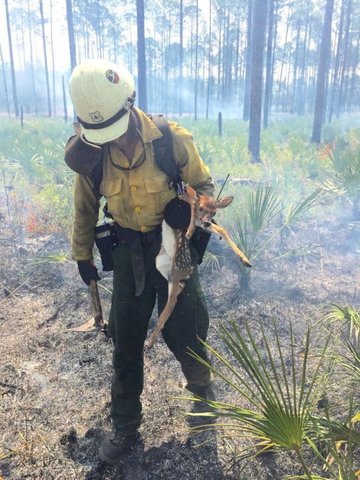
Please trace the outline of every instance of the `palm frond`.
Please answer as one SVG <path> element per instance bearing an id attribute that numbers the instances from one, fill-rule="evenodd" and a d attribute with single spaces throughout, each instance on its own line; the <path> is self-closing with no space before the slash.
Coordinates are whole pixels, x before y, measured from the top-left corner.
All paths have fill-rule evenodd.
<path id="1" fill-rule="evenodd" d="M 257 233 L 261 231 L 279 212 L 280 202 L 279 198 L 272 187 L 260 185 L 255 190 L 249 193 L 246 202 L 247 206 L 246 210 L 248 213 L 248 217 L 253 231 Z"/>
<path id="2" fill-rule="evenodd" d="M 236 219 L 230 230 L 235 243 L 246 255 L 250 260 L 254 260 L 259 252 L 260 245 L 264 243 L 260 238 L 260 234 L 268 227 L 271 222 L 280 212 L 280 200 L 278 194 L 275 193 L 272 187 L 261 185 L 250 191 L 246 195 L 242 206 L 243 216 Z"/>
<path id="3" fill-rule="evenodd" d="M 345 148 L 337 150 L 331 159 L 332 163 L 331 169 L 328 173 L 328 178 L 325 180 L 323 185 L 324 189 L 329 191 L 337 195 L 343 195 L 347 197 L 352 201 L 359 195 L 360 189 L 360 165 L 359 146 L 356 139 L 352 138 L 349 134 L 348 138 L 349 142 Z"/>
<path id="4" fill-rule="evenodd" d="M 360 415 L 355 406 L 353 396 L 349 398 L 349 406 L 347 418 L 342 421 L 330 417 L 328 409 L 325 409 L 325 415 L 318 417 L 311 417 L 314 427 L 314 432 L 318 441 L 320 440 L 326 442 L 328 454 L 326 458 L 318 451 L 316 447 L 312 448 L 319 458 L 324 464 L 323 470 L 328 472 L 337 470 L 339 480 L 358 480 L 354 458 L 354 452 L 360 448 L 360 433 L 356 426 L 358 419 L 358 414 L 360 420 Z"/>
<path id="5" fill-rule="evenodd" d="M 70 259 L 68 253 L 64 252 L 60 252 L 37 257 L 32 260 L 32 265 L 37 265 L 51 263 L 61 263 L 68 262 L 74 264 L 75 264 L 75 261 Z"/>
<path id="6" fill-rule="evenodd" d="M 309 477 L 306 475 L 301 475 L 289 476 L 287 475 L 283 478 L 286 480 L 309 480 Z M 311 480 L 328 480 L 328 477 L 324 477 L 317 475 L 311 475 Z"/>
<path id="7" fill-rule="evenodd" d="M 258 442 L 269 448 L 270 446 L 294 451 L 306 472 L 307 478 L 311 478 L 310 473 L 302 456 L 301 449 L 307 438 L 311 428 L 310 418 L 313 412 L 326 376 L 323 371 L 325 354 L 330 337 L 326 340 L 324 348 L 318 355 L 318 362 L 310 377 L 308 373 L 308 365 L 310 345 L 310 330 L 308 330 L 304 340 L 304 346 L 301 358 L 295 351 L 296 342 L 290 325 L 290 358 L 286 358 L 275 322 L 274 331 L 275 342 L 270 343 L 265 327 L 260 323 L 260 338 L 255 337 L 249 325 L 245 323 L 243 333 L 234 322 L 229 329 L 222 326 L 222 338 L 232 359 L 227 359 L 208 344 L 205 345 L 220 363 L 220 367 L 216 368 L 194 354 L 194 357 L 207 366 L 229 386 L 243 397 L 250 407 L 245 409 L 239 405 L 228 406 L 214 401 L 210 403 L 217 412 L 239 423 L 239 427 Z"/>
<path id="8" fill-rule="evenodd" d="M 242 218 L 238 216 L 230 229 L 231 235 L 235 243 L 246 255 L 249 259 L 253 259 L 253 250 L 254 242 L 253 238 L 254 236 L 250 230 L 248 224 L 247 216 L 246 215 Z"/>
<path id="9" fill-rule="evenodd" d="M 305 198 L 299 201 L 298 203 L 290 205 L 285 215 L 284 222 L 284 227 L 288 228 L 292 228 L 297 223 L 309 212 L 309 210 L 318 204 L 319 197 L 324 193 L 321 189 L 316 189 L 309 195 Z"/>
<path id="10" fill-rule="evenodd" d="M 346 355 L 342 355 L 338 361 L 340 365 L 344 367 L 351 375 L 352 379 L 354 383 L 360 385 L 360 350 L 353 345 L 349 340 L 346 343 L 350 356 L 350 357 Z"/>
<path id="11" fill-rule="evenodd" d="M 344 323 L 348 326 L 349 330 L 349 336 L 350 338 L 354 337 L 355 339 L 356 345 L 359 345 L 360 329 L 360 313 L 353 308 L 349 306 L 343 306 L 336 304 L 331 304 L 328 309 L 328 311 L 323 317 L 323 321 Z"/>
<path id="12" fill-rule="evenodd" d="M 213 253 L 207 250 L 206 250 L 204 255 L 203 260 L 199 268 L 200 271 L 205 270 L 210 270 L 211 274 L 217 273 L 220 272 L 221 268 L 220 263 L 220 256 Z"/>

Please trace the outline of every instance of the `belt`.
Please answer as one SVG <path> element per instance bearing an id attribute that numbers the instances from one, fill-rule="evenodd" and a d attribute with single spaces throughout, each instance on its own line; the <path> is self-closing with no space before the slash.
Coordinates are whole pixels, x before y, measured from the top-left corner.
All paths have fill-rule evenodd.
<path id="1" fill-rule="evenodd" d="M 161 227 L 160 225 L 150 232 L 141 232 L 125 228 L 115 223 L 115 230 L 118 242 L 129 247 L 135 283 L 135 296 L 139 296 L 143 291 L 145 284 L 145 270 L 143 249 L 142 245 L 153 243 L 154 247 L 149 249 L 147 255 L 155 257 L 157 255 L 159 248 L 158 242 L 154 242 L 160 239 L 161 233 Z"/>
<path id="2" fill-rule="evenodd" d="M 118 240 L 122 243 L 129 246 L 134 242 L 136 238 L 139 238 L 141 243 L 144 244 L 151 243 L 155 240 L 159 238 L 161 231 L 161 225 L 158 226 L 153 230 L 149 232 L 142 232 L 122 227 L 115 222 L 115 229 Z"/>

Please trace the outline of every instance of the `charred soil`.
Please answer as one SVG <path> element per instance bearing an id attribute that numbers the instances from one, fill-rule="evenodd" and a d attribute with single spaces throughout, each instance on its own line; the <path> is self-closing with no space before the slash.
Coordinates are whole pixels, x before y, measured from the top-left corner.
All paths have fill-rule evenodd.
<path id="1" fill-rule="evenodd" d="M 0 323 L 2 338 L 0 349 L 0 479 L 79 479 L 176 480 L 180 478 L 194 480 L 279 479 L 288 474 L 300 474 L 301 470 L 291 455 L 283 453 L 237 460 L 235 455 L 251 442 L 245 438 L 230 439 L 215 431 L 198 434 L 189 432 L 184 412 L 191 411 L 191 402 L 180 398 L 187 396 L 184 379 L 177 363 L 160 338 L 145 359 L 145 385 L 142 399 L 145 418 L 140 430 L 142 441 L 115 467 L 111 468 L 98 461 L 97 452 L 104 432 L 110 430 L 109 413 L 112 345 L 101 334 L 68 332 L 67 328 L 84 323 L 92 314 L 87 288 L 82 284 L 73 261 L 56 262 L 51 255 L 69 251 L 68 240 L 60 234 L 36 235 L 12 230 L 3 216 L 1 221 L 0 250 Z M 360 260 L 360 231 L 343 218 L 334 218 L 334 221 L 309 226 L 296 234 L 306 239 L 312 235 L 318 248 L 308 255 L 297 258 L 290 257 L 277 262 L 254 265 L 251 291 L 245 295 L 239 288 L 239 278 L 232 254 L 215 238 L 210 248 L 221 252 L 220 271 L 201 270 L 202 281 L 211 319 L 209 343 L 222 353 L 225 349 L 220 334 L 220 325 L 228 325 L 234 321 L 239 325 L 246 320 L 256 333 L 261 321 L 270 336 L 272 320 L 276 319 L 285 346 L 288 338 L 288 326 L 291 321 L 300 346 L 306 328 L 320 320 L 327 305 L 335 303 L 359 307 Z M 105 318 L 109 311 L 112 276 L 103 272 L 100 289 Z M 235 403 L 241 400 L 216 377 L 213 385 L 218 399 Z M 336 401 L 341 401 L 341 385 L 331 391 Z M 313 342 L 322 341 L 314 335 Z"/>

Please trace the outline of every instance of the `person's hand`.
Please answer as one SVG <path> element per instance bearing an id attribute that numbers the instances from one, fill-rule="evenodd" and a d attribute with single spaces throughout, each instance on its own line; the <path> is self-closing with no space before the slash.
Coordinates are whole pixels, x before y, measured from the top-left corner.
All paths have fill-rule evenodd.
<path id="1" fill-rule="evenodd" d="M 77 261 L 79 273 L 82 279 L 85 283 L 86 285 L 90 285 L 90 281 L 92 280 L 96 280 L 96 281 L 100 280 L 97 269 L 92 263 L 91 260 L 79 260 L 81 261 Z"/>
<path id="2" fill-rule="evenodd" d="M 187 229 L 189 225 L 191 216 L 191 207 L 187 202 L 176 197 L 172 200 L 166 205 L 164 214 L 164 218 L 166 222 L 171 228 L 178 229 Z"/>

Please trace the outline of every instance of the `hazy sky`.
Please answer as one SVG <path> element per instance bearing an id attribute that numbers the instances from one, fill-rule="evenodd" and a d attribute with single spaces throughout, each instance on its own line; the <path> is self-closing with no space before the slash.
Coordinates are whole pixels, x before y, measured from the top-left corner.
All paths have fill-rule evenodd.
<path id="1" fill-rule="evenodd" d="M 69 56 L 68 37 L 66 21 L 66 5 L 65 0 L 43 0 L 44 16 L 47 21 L 50 17 L 51 4 L 53 15 L 53 33 L 54 53 L 56 65 L 56 70 L 62 73 L 68 70 L 70 61 Z M 9 61 L 9 52 L 5 8 L 5 4 L 4 0 L 0 0 L 0 44 L 5 63 Z M 19 54 L 21 48 L 17 48 L 22 44 L 29 45 L 29 37 L 21 39 L 21 28 L 16 28 L 12 23 L 12 38 L 15 64 L 17 68 L 23 67 L 24 61 Z M 34 63 L 39 63 L 43 66 L 43 49 L 41 35 L 34 35 L 33 39 Z M 9 0 L 9 9 L 27 9 L 27 0 Z M 50 29 L 50 22 L 48 21 L 45 26 L 45 32 L 48 40 L 47 49 L 49 66 L 51 66 L 50 38 L 51 34 Z M 209 0 L 199 0 L 199 6 L 203 13 L 204 18 L 208 20 Z M 30 0 L 30 4 L 33 5 L 33 9 L 39 9 L 39 0 Z M 154 32 L 153 27 L 148 24 L 149 37 Z M 132 31 L 133 38 L 136 34 L 136 29 L 132 26 Z M 134 14 L 135 12 L 135 0 L 133 0 L 134 6 Z M 27 61 L 29 64 L 29 55 L 27 55 Z"/>
<path id="2" fill-rule="evenodd" d="M 69 59 L 69 55 L 68 40 L 66 26 L 66 9 L 65 0 L 43 0 L 44 15 L 45 19 L 50 19 L 50 5 L 53 4 L 53 36 L 55 49 L 56 69 L 62 71 L 68 69 Z M 5 4 L 4 0 L 0 0 L 0 44 L 5 62 L 9 61 L 9 46 L 6 21 Z M 14 58 L 16 66 L 23 65 L 23 60 L 19 54 L 19 46 L 23 44 L 26 46 L 29 45 L 29 37 L 21 38 L 21 29 L 17 28 L 12 22 L 12 38 Z M 43 64 L 43 50 L 41 35 L 33 35 L 34 63 Z M 27 4 L 26 0 L 9 0 L 9 9 L 27 9 Z M 50 40 L 50 24 L 48 21 L 45 26 L 46 37 Z M 50 41 L 47 46 L 48 52 L 48 60 L 50 63 Z M 39 2 L 33 0 L 31 3 L 38 9 Z M 26 60 L 29 61 L 29 55 Z"/>

